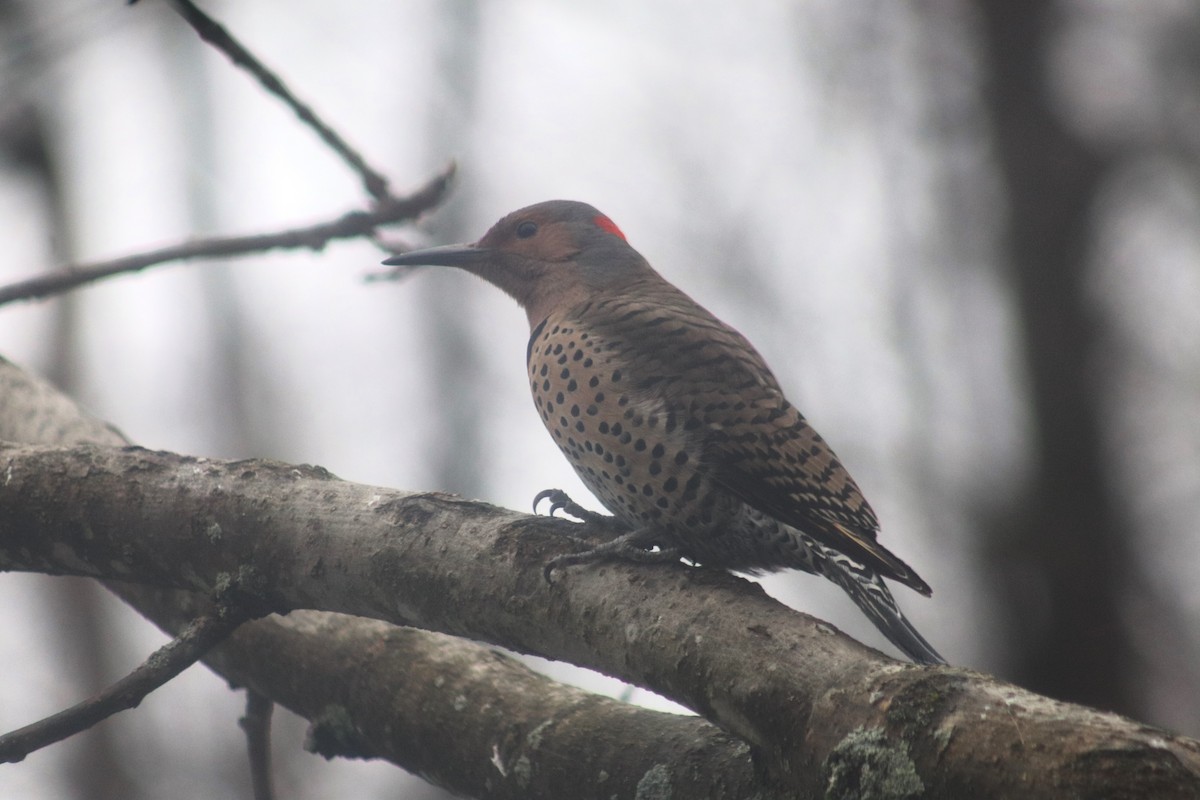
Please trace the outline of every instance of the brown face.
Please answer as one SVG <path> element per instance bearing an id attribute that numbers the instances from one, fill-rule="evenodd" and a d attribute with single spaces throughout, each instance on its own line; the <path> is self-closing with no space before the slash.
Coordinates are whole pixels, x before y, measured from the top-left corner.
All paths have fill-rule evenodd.
<path id="1" fill-rule="evenodd" d="M 545 262 L 563 262 L 575 258 L 582 249 L 572 231 L 574 226 L 572 222 L 551 218 L 543 209 L 524 209 L 507 216 L 494 225 L 476 245 L 479 249 L 487 249 L 511 254 L 520 258 Z"/>

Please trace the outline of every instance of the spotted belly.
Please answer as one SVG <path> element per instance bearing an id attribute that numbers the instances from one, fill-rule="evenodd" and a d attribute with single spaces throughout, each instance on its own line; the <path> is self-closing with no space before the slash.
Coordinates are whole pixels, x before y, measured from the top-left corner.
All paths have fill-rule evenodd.
<path id="1" fill-rule="evenodd" d="M 585 484 L 609 511 L 633 528 L 651 525 L 672 531 L 697 530 L 713 526 L 721 506 L 717 499 L 702 459 L 694 429 L 685 417 L 637 386 L 640 376 L 631 375 L 609 344 L 591 333 L 551 319 L 531 338 L 528 361 L 531 392 L 539 415 L 557 444 Z"/>

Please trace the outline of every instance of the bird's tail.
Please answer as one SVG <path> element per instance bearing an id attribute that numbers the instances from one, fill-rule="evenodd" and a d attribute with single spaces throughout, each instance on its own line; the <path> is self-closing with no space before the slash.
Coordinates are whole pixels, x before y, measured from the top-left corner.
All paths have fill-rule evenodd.
<path id="1" fill-rule="evenodd" d="M 902 614 L 891 593 L 881 577 L 872 570 L 852 560 L 843 554 L 814 542 L 819 556 L 816 566 L 822 575 L 842 588 L 859 608 L 886 637 L 893 644 L 915 662 L 921 664 L 938 665 L 947 663 Z"/>

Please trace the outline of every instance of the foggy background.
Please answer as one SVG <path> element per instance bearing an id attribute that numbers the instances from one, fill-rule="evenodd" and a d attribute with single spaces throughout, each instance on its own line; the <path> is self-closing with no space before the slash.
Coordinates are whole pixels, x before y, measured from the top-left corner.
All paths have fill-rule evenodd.
<path id="1" fill-rule="evenodd" d="M 202 4 L 405 192 L 457 159 L 458 179 L 445 206 L 393 238 L 412 246 L 477 239 L 503 213 L 548 198 L 584 199 L 607 213 L 660 272 L 755 342 L 795 403 L 838 451 L 883 521 L 882 540 L 935 587 L 932 600 L 897 589 L 905 613 L 951 663 L 985 670 L 1033 689 L 1200 736 L 1200 593 L 1196 523 L 1200 498 L 1200 8 L 1183 0 L 839 2 L 432 2 L 248 0 Z M 143 446 L 221 458 L 266 457 L 321 465 L 347 480 L 414 490 L 447 490 L 525 511 L 538 490 L 557 486 L 598 509 L 545 433 L 527 395 L 524 314 L 496 289 L 454 270 L 420 272 L 397 284 L 364 284 L 385 254 L 364 241 L 309 251 L 153 268 L 45 301 L 0 307 L 0 353 L 49 378 Z M 73 263 L 124 255 L 197 236 L 256 232 L 309 224 L 367 204 L 358 180 L 275 100 L 195 35 L 163 2 L 103 0 L 0 0 L 0 285 Z M 16 798 L 249 796 L 239 694 L 199 665 L 97 730 L 0 768 L 0 796 Z M 126 673 L 165 637 L 89 581 L 0 575 L 0 729 L 10 730 L 66 706 Z M 280 710 L 274 735 L 280 796 L 439 797 L 440 793 L 389 765 L 326 761 L 301 751 L 304 723 Z M 834 585 L 801 573 L 765 578 L 769 594 L 894 653 Z M 619 683 L 551 664 L 552 674 L 615 695 Z M 630 700 L 665 708 L 665 702 L 637 689 Z"/>

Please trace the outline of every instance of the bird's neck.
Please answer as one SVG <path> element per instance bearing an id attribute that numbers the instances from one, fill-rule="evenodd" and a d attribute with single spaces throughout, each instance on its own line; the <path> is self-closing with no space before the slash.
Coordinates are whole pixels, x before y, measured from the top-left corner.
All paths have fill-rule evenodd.
<path id="1" fill-rule="evenodd" d="M 526 311 L 528 321 L 531 329 L 557 312 L 565 312 L 589 300 L 589 292 L 581 283 L 567 286 L 554 286 L 544 281 L 537 285 L 523 298 L 518 298 Z"/>

